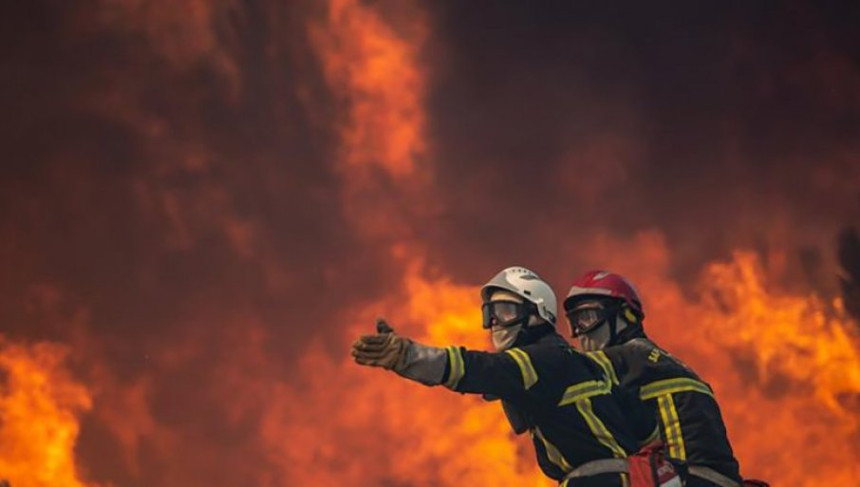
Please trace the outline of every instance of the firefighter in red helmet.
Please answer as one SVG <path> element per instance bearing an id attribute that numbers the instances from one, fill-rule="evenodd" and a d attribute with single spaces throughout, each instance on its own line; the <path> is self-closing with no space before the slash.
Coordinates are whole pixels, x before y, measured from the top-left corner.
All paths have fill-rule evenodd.
<path id="1" fill-rule="evenodd" d="M 686 365 L 658 346 L 646 336 L 643 325 L 645 315 L 641 300 L 633 285 L 620 275 L 595 269 L 575 279 L 564 302 L 564 309 L 574 338 L 579 339 L 581 345 L 606 371 L 613 381 L 629 392 L 651 410 L 659 423 L 659 433 L 669 457 L 686 465 L 686 487 L 740 487 L 743 483 L 712 388 Z"/>

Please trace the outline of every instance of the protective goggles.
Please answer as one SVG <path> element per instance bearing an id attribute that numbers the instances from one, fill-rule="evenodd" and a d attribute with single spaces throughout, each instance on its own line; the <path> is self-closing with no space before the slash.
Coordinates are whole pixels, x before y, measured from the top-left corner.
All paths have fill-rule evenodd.
<path id="1" fill-rule="evenodd" d="M 608 319 L 615 310 L 608 309 L 598 302 L 594 304 L 575 308 L 571 310 L 567 311 L 566 315 L 571 327 L 572 336 L 576 337 L 589 332 Z"/>
<path id="2" fill-rule="evenodd" d="M 523 321 L 529 316 L 530 308 L 527 304 L 510 301 L 493 301 L 482 304 L 483 324 L 483 328 L 488 329 L 495 325 L 505 327 L 516 325 Z"/>

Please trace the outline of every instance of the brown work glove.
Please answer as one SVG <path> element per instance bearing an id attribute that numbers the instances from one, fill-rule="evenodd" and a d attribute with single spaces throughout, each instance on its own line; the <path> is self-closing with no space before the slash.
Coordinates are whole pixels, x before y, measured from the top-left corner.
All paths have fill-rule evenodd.
<path id="1" fill-rule="evenodd" d="M 374 335 L 363 335 L 357 341 L 353 343 L 352 352 L 355 362 L 361 365 L 382 367 L 388 370 L 397 370 L 399 364 L 402 367 L 405 362 L 405 356 L 411 342 L 408 338 L 401 337 L 393 333 L 383 333 Z"/>

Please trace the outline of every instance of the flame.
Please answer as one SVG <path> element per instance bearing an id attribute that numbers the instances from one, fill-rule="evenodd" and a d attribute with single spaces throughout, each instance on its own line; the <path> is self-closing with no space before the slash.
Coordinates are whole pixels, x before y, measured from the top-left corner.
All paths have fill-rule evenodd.
<path id="1" fill-rule="evenodd" d="M 671 256 L 661 234 L 646 231 L 630 241 L 619 241 L 600 235 L 587 250 L 597 265 L 618 271 L 635 282 L 644 300 L 647 315 L 644 326 L 652 338 L 691 366 L 714 387 L 743 475 L 768 479 L 775 485 L 805 486 L 820 485 L 853 485 L 860 476 L 860 413 L 860 350 L 855 324 L 849 320 L 838 301 L 830 303 L 815 295 L 797 295 L 781 291 L 774 283 L 768 281 L 760 260 L 751 252 L 738 251 L 728 260 L 707 265 L 694 289 L 683 289 L 669 274 Z"/>
<path id="2" fill-rule="evenodd" d="M 425 152 L 423 98 L 425 89 L 423 74 L 415 58 L 423 43 L 424 28 L 419 17 L 411 22 L 411 39 L 401 35 L 373 9 L 356 0 L 329 0 L 325 22 L 310 26 L 310 34 L 323 66 L 325 77 L 335 94 L 349 104 L 339 129 L 343 150 L 340 162 L 351 169 L 371 165 L 379 165 L 395 178 L 413 176 L 415 169 L 415 159 Z"/>
<path id="3" fill-rule="evenodd" d="M 42 343 L 30 346 L 11 343 L 0 335 L 0 478 L 5 478 L 14 486 L 39 487 L 84 487 L 88 484 L 81 480 L 75 464 L 74 449 L 79 430 L 79 415 L 92 407 L 91 397 L 87 389 L 70 377 L 64 368 L 64 362 L 68 352 L 66 348 L 56 344 Z"/>
<path id="4" fill-rule="evenodd" d="M 860 349 L 854 326 L 846 316 L 840 302 L 827 303 L 815 295 L 805 296 L 786 295 L 770 290 L 756 256 L 747 252 L 738 252 L 732 262 L 710 264 L 704 275 L 704 304 L 709 311 L 700 325 L 710 339 L 718 343 L 723 351 L 749 364 L 728 381 L 725 373 L 715 374 L 737 452 L 748 472 L 759 472 L 776 484 L 802 486 L 855 484 L 860 475 Z"/>
<path id="5" fill-rule="evenodd" d="M 357 0 L 331 0 L 326 3 L 326 17 L 309 25 L 308 32 L 329 88 L 341 107 L 336 127 L 340 144 L 336 168 L 342 177 L 343 208 L 358 234 L 375 239 L 388 237 L 401 244 L 409 226 L 408 220 L 425 210 L 429 200 L 415 197 L 427 188 L 431 177 L 430 167 L 421 164 L 427 157 L 424 103 L 426 89 L 424 71 L 418 60 L 427 30 L 423 13 L 409 4 L 404 4 L 405 18 L 396 28 L 384 19 L 378 10 Z"/>

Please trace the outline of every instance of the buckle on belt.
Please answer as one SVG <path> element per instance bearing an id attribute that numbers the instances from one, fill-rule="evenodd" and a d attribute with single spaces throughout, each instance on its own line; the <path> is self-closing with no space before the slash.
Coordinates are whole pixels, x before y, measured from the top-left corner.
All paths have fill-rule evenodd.
<path id="1" fill-rule="evenodd" d="M 563 478 L 561 482 L 571 479 L 609 473 L 629 473 L 629 467 L 626 459 L 598 459 L 582 464 L 570 472 Z"/>

